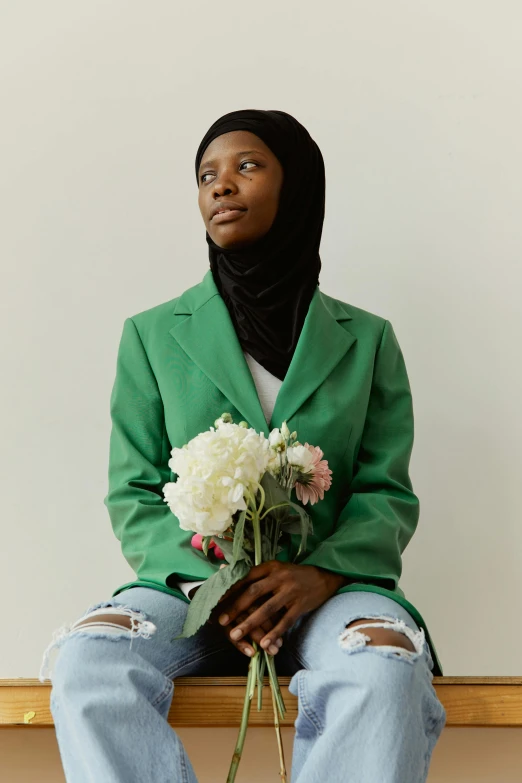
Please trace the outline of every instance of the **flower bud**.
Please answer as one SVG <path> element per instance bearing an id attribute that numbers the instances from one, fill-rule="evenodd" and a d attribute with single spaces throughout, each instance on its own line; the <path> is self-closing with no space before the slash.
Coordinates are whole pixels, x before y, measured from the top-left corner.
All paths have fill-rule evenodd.
<path id="1" fill-rule="evenodd" d="M 284 440 L 282 432 L 278 428 L 273 428 L 269 435 L 269 443 L 271 448 L 277 451 L 281 451 L 284 450 L 285 446 Z"/>
<path id="2" fill-rule="evenodd" d="M 216 429 L 223 423 L 233 423 L 233 420 L 231 414 L 227 412 L 223 412 L 219 418 L 215 420 L 214 425 Z"/>
<path id="3" fill-rule="evenodd" d="M 245 428 L 249 428 L 249 426 L 247 422 L 243 420 L 244 421 L 239 422 L 239 424 L 238 426 Z"/>
<path id="4" fill-rule="evenodd" d="M 285 440 L 285 441 L 289 439 L 290 435 L 290 431 L 287 425 L 286 421 L 284 421 L 282 425 L 281 430 L 282 435 Z"/>
<path id="5" fill-rule="evenodd" d="M 194 534 L 191 539 L 191 545 L 195 548 L 201 551 L 202 551 L 203 547 L 203 536 L 200 534 Z"/>

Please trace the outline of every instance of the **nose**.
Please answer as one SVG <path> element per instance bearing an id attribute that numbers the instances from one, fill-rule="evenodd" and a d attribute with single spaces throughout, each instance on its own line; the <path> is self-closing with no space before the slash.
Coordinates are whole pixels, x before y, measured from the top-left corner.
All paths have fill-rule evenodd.
<path id="1" fill-rule="evenodd" d="M 213 185 L 214 196 L 233 193 L 237 192 L 237 186 L 233 177 L 228 168 L 223 170 L 220 174 L 216 176 Z"/>

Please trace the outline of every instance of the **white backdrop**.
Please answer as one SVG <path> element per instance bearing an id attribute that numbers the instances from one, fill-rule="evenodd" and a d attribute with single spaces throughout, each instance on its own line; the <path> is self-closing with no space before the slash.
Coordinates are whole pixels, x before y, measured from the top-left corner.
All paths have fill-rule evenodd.
<path id="1" fill-rule="evenodd" d="M 391 320 L 403 350 L 413 392 L 416 434 L 410 473 L 422 506 L 418 531 L 405 554 L 401 586 L 429 623 L 446 675 L 520 675 L 521 624 L 516 620 L 522 542 L 518 508 L 521 464 L 520 257 L 522 246 L 522 90 L 521 10 L 518 2 L 463 0 L 366 0 L 309 4 L 295 0 L 215 4 L 108 0 L 30 2 L 0 2 L 0 94 L 2 318 L 2 541 L 0 563 L 4 623 L 0 653 L 0 677 L 36 677 L 51 632 L 132 578 L 104 507 L 110 426 L 109 400 L 123 319 L 176 296 L 202 278 L 209 264 L 203 222 L 198 210 L 194 158 L 200 140 L 212 121 L 227 111 L 251 107 L 289 111 L 306 126 L 324 154 L 327 178 L 326 216 L 323 233 L 321 289 Z"/>

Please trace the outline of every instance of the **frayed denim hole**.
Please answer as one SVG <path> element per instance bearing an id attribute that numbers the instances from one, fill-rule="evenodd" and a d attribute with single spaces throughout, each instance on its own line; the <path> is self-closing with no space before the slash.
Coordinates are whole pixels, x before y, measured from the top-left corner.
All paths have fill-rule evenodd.
<path id="1" fill-rule="evenodd" d="M 412 666 L 417 662 L 421 655 L 421 653 L 407 650 L 405 648 L 385 645 L 366 645 L 366 649 L 374 652 L 388 658 L 405 663 Z"/>
<path id="2" fill-rule="evenodd" d="M 85 637 L 90 635 L 93 639 L 102 638 L 117 641 L 128 637 L 130 650 L 134 638 L 138 636 L 148 639 L 156 630 L 156 626 L 149 620 L 146 613 L 129 605 L 110 600 L 99 602 L 93 605 L 76 620 L 70 623 L 66 623 L 52 632 L 52 639 L 43 653 L 43 658 L 38 677 L 39 681 L 43 683 L 46 679 L 52 681 L 52 673 L 48 674 L 50 653 L 55 648 L 59 649 L 66 640 L 82 632 Z M 124 616 L 129 616 L 131 620 L 131 628 L 121 625 L 122 633 L 115 633 L 88 631 L 84 633 L 81 625 L 75 626 L 97 609 L 114 608 Z M 124 615 L 125 610 L 134 614 Z"/>
<path id="3" fill-rule="evenodd" d="M 115 606 L 116 602 L 115 600 L 110 600 L 108 601 L 104 601 L 96 603 L 88 607 L 88 609 L 80 616 L 82 617 L 86 616 L 86 615 L 95 610 L 104 607 L 111 607 Z"/>
<path id="4" fill-rule="evenodd" d="M 76 622 L 84 618 L 97 609 L 106 608 L 112 608 L 124 611 L 126 610 L 131 611 L 138 615 L 142 619 L 147 619 L 148 615 L 141 609 L 113 599 L 113 600 L 99 602 L 91 606 L 80 616 Z"/>
<path id="5" fill-rule="evenodd" d="M 96 615 L 102 616 L 106 610 L 107 614 L 117 617 L 128 617 L 130 620 L 130 628 L 117 622 L 112 625 L 113 630 L 111 633 L 107 632 L 106 636 L 117 636 L 118 638 L 122 635 L 114 632 L 115 626 L 121 626 L 126 635 L 130 635 L 130 649 L 132 649 L 132 642 L 135 637 L 141 637 L 146 639 L 150 639 L 152 635 L 156 633 L 157 629 L 156 625 L 151 621 L 147 619 L 148 615 L 144 611 L 134 608 L 127 604 L 124 604 L 104 602 L 105 605 L 92 609 L 83 615 L 71 624 L 69 633 L 74 633 L 78 630 L 83 631 L 97 639 L 97 632 L 89 630 L 92 625 L 96 625 Z M 82 621 L 90 617 L 94 618 L 92 623 L 84 623 Z M 98 624 L 101 626 L 111 621 L 101 620 Z"/>
<path id="6" fill-rule="evenodd" d="M 413 627 L 407 622 L 398 617 L 390 615 L 386 615 L 385 613 L 369 613 L 359 612 L 356 614 L 348 617 L 345 621 L 342 630 L 351 623 L 356 620 L 369 619 L 385 620 L 392 623 L 402 622 L 415 633 L 420 632 L 420 628 L 413 620 Z"/>
<path id="7" fill-rule="evenodd" d="M 425 635 L 423 629 L 414 630 L 402 619 L 387 615 L 368 614 L 355 618 L 369 620 L 356 626 L 348 627 L 353 620 L 349 620 L 338 637 L 341 648 L 349 654 L 365 650 L 376 651 L 385 657 L 393 658 L 412 664 L 425 654 Z M 371 637 L 367 636 L 373 627 L 394 630 L 402 634 L 411 641 L 415 649 L 411 651 L 399 645 L 371 645 Z M 373 620 L 380 621 L 375 623 L 370 622 Z"/>
<path id="8" fill-rule="evenodd" d="M 110 633 L 103 631 L 83 631 L 83 627 L 80 627 L 70 632 L 67 638 L 70 639 L 79 636 L 83 636 L 83 638 L 94 639 L 105 639 L 111 641 L 119 641 L 123 638 L 129 638 L 129 646 L 132 641 L 131 630 L 122 626 L 122 632 Z"/>

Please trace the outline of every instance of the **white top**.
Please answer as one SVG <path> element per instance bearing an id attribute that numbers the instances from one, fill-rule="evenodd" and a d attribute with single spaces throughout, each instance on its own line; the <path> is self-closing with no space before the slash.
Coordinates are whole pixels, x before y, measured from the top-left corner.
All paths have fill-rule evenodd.
<path id="1" fill-rule="evenodd" d="M 251 355 L 244 351 L 244 355 L 253 377 L 261 405 L 267 424 L 270 423 L 271 418 L 278 392 L 281 386 L 282 381 L 267 370 L 252 357 Z M 189 591 L 195 587 L 202 584 L 205 580 L 200 581 L 179 581 L 178 585 L 185 595 L 190 598 Z"/>

